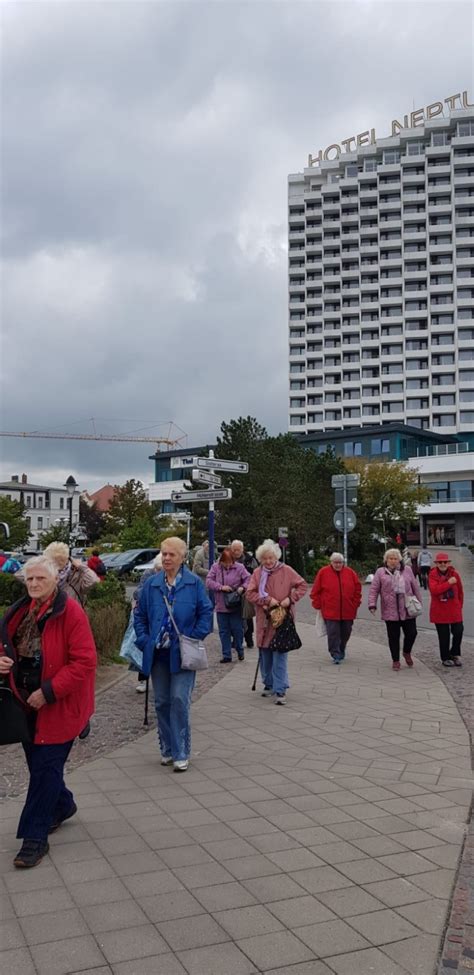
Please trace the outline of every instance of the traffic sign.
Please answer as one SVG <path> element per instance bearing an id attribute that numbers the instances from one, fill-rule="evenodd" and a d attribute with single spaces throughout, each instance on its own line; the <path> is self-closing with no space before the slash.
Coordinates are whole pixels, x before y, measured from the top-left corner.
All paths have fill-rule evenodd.
<path id="1" fill-rule="evenodd" d="M 346 475 L 333 475 L 331 479 L 331 486 L 334 488 L 340 488 L 344 487 L 344 482 L 347 487 L 356 487 L 360 482 L 360 474 L 348 474 Z"/>
<path id="2" fill-rule="evenodd" d="M 229 500 L 233 497 L 231 489 L 223 488 L 222 489 L 189 491 L 175 491 L 171 493 L 171 501 L 175 503 L 212 502 L 220 500 Z"/>
<path id="3" fill-rule="evenodd" d="M 222 483 L 222 479 L 219 475 L 215 475 L 207 471 L 196 469 L 192 469 L 192 480 L 199 483 L 209 484 L 215 487 L 220 487 Z"/>
<path id="4" fill-rule="evenodd" d="M 334 526 L 338 531 L 345 532 L 350 532 L 355 528 L 357 521 L 355 514 L 351 509 L 340 508 L 336 512 L 333 519 Z"/>
<path id="5" fill-rule="evenodd" d="M 335 489 L 335 502 L 336 506 L 344 506 L 344 493 L 346 494 L 346 505 L 353 505 L 357 504 L 357 487 L 351 487 L 349 486 L 345 493 L 343 488 L 339 487 Z"/>
<path id="6" fill-rule="evenodd" d="M 288 528 L 286 527 L 280 527 L 278 530 L 279 540 L 280 538 L 280 544 L 282 538 L 287 538 L 288 536 Z"/>
<path id="7" fill-rule="evenodd" d="M 283 536 L 279 537 L 278 542 L 281 548 L 283 549 L 287 547 L 288 547 L 289 541 L 288 543 L 288 539 L 286 536 Z"/>
<path id="8" fill-rule="evenodd" d="M 239 461 L 229 460 L 224 460 L 219 458 L 209 457 L 195 457 L 193 460 L 193 467 L 206 470 L 215 471 L 225 471 L 237 473 L 248 473 L 249 467 L 248 463 Z"/>

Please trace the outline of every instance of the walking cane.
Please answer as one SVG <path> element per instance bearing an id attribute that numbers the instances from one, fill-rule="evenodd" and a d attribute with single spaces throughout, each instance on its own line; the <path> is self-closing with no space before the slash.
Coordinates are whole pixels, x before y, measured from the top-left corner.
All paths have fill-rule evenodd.
<path id="1" fill-rule="evenodd" d="M 256 686 L 258 674 L 260 663 L 260 651 L 259 651 L 256 669 L 253 683 L 251 688 L 252 692 L 256 690 Z"/>

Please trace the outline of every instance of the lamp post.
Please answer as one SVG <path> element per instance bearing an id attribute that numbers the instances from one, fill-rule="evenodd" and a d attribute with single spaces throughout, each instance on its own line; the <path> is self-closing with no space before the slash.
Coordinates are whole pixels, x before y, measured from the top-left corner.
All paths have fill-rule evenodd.
<path id="1" fill-rule="evenodd" d="M 69 549 L 71 554 L 71 545 L 73 522 L 73 497 L 77 486 L 78 486 L 76 481 L 71 474 L 67 479 L 64 485 L 66 489 L 68 495 L 69 519 Z"/>

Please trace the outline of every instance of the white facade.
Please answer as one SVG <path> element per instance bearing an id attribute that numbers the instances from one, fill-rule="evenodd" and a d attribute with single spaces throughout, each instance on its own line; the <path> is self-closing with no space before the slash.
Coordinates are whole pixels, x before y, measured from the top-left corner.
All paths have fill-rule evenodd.
<path id="1" fill-rule="evenodd" d="M 0 495 L 14 501 L 22 501 L 25 507 L 25 514 L 31 534 L 26 547 L 32 551 L 40 551 L 39 534 L 62 521 L 69 527 L 69 497 L 65 488 L 49 487 L 28 483 L 27 476 L 23 474 L 20 478 L 14 475 L 10 481 L 0 483 Z M 74 529 L 79 523 L 79 491 L 72 496 L 72 524 Z"/>
<path id="2" fill-rule="evenodd" d="M 302 433 L 397 421 L 447 434 L 472 432 L 474 425 L 474 110 L 470 107 L 401 131 L 399 135 L 376 141 L 289 177 L 289 430 Z"/>
<path id="3" fill-rule="evenodd" d="M 420 535 L 431 545 L 442 544 L 451 545 L 474 544 L 474 451 L 464 451 L 466 444 L 451 444 L 442 448 L 433 448 L 429 456 L 413 457 L 408 460 L 408 465 L 418 470 L 420 483 L 430 488 L 432 494 L 430 503 L 419 507 L 421 530 Z"/>

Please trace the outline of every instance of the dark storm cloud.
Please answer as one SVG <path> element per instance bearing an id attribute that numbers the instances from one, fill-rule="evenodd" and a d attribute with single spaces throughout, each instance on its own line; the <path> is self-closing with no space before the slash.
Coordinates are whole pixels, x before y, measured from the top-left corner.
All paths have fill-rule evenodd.
<path id="1" fill-rule="evenodd" d="M 391 118 L 471 86 L 472 12 L 468 3 L 353 3 L 119 3 L 3 4 L 2 152 L 3 306 L 4 429 L 78 429 L 77 421 L 85 417 L 172 419 L 188 431 L 191 443 L 213 440 L 221 419 L 251 412 L 274 431 L 286 428 L 286 175 L 304 167 L 308 153 L 372 126 L 386 136 Z M 80 482 L 152 475 L 147 447 L 90 446 L 71 442 L 3 440 L 3 475 L 26 469 L 59 478 L 73 470 Z"/>

